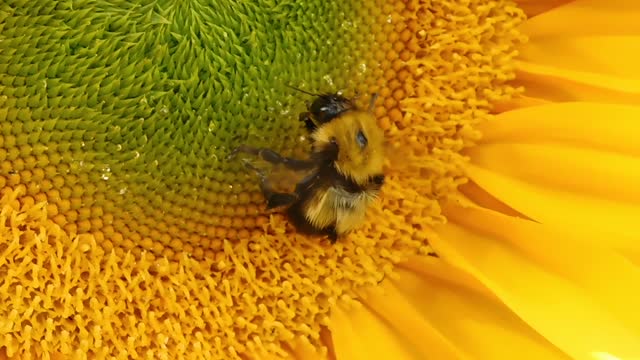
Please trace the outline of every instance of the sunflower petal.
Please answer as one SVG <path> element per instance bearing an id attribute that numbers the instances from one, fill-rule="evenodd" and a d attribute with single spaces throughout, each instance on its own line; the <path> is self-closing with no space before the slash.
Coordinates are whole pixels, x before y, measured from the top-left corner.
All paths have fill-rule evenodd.
<path id="1" fill-rule="evenodd" d="M 598 253 L 596 248 L 580 247 L 579 240 L 570 238 L 570 234 L 553 231 L 541 225 L 481 209 L 465 209 L 455 206 L 448 206 L 445 211 L 451 222 L 436 229 L 440 235 L 432 240 L 433 247 L 445 259 L 470 272 L 479 279 L 509 307 L 532 327 L 563 351 L 577 359 L 591 359 L 600 351 L 621 358 L 640 356 L 640 350 L 637 345 L 640 341 L 637 318 L 632 315 L 639 303 L 628 284 L 638 283 L 637 272 L 633 267 L 611 252 Z M 584 264 L 598 264 L 591 269 Z M 572 324 L 571 328 L 557 324 Z M 619 283 L 617 276 L 623 276 Z M 628 283 L 629 278 L 635 281 Z"/>
<path id="2" fill-rule="evenodd" d="M 513 111 L 496 116 L 495 120 L 481 126 L 484 136 L 482 144 L 469 152 L 473 164 L 468 166 L 468 174 L 473 181 L 493 196 L 517 211 L 537 221 L 552 225 L 573 228 L 575 232 L 584 233 L 585 240 L 601 241 L 595 234 L 608 239 L 607 245 L 625 251 L 626 255 L 638 261 L 640 252 L 638 237 L 640 230 L 637 220 L 640 215 L 640 208 L 637 204 L 640 194 L 635 189 L 640 178 L 640 144 L 636 138 L 640 108 L 631 106 L 578 103 L 568 103 L 534 107 Z M 590 159 L 588 166 L 580 164 L 579 158 Z"/>
<path id="3" fill-rule="evenodd" d="M 602 1 L 587 0 L 589 1 L 577 1 L 556 8 L 527 21 L 521 29 L 530 38 L 530 42 L 520 48 L 520 58 L 517 64 L 517 83 L 525 87 L 527 96 L 556 101 L 566 101 L 583 100 L 614 103 L 640 103 L 640 71 L 637 65 L 640 61 L 640 27 L 637 20 L 640 15 L 640 3 L 634 0 Z M 611 56 L 611 54 L 624 54 L 624 56 Z"/>
<path id="4" fill-rule="evenodd" d="M 528 107 L 503 113 L 496 116 L 490 121 L 485 122 L 477 126 L 483 135 L 481 144 L 498 143 L 560 143 L 592 148 L 607 151 L 620 152 L 632 155 L 640 156 L 640 142 L 637 135 L 640 130 L 640 107 L 635 106 L 578 102 L 572 102 Z"/>
<path id="5" fill-rule="evenodd" d="M 640 314 L 629 310 L 640 304 L 640 292 L 629 291 L 628 284 L 640 283 L 640 269 L 630 264 L 618 254 L 595 241 L 586 245 L 583 237 L 576 235 L 571 229 L 551 229 L 547 226 L 506 216 L 484 209 L 451 208 L 451 220 L 464 226 L 496 237 L 510 243 L 526 254 L 530 258 L 543 265 L 545 269 L 550 269 L 588 290 L 624 322 L 629 322 L 629 328 L 634 328 L 640 335 Z M 592 264 L 592 266 L 585 268 L 584 264 Z M 508 229 L 508 234 L 501 234 Z"/>
<path id="6" fill-rule="evenodd" d="M 365 303 L 380 320 L 384 320 L 394 332 L 404 338 L 417 356 L 420 360 L 426 356 L 438 359 L 466 359 L 465 355 L 458 349 L 457 344 L 453 343 L 429 323 L 403 295 L 392 283 L 386 281 L 385 292 L 378 289 L 370 289 L 360 292 Z"/>
<path id="7" fill-rule="evenodd" d="M 626 255 L 636 259 L 636 255 L 640 253 L 640 244 L 639 240 L 640 228 L 638 221 L 640 217 L 640 207 L 614 201 L 553 189 L 546 186 L 535 185 L 475 166 L 470 165 L 468 170 L 470 178 L 490 193 L 507 203 L 515 209 L 535 220 L 552 226 L 572 228 L 575 233 L 585 236 L 585 242 L 606 239 L 606 245 L 621 251 Z"/>
<path id="8" fill-rule="evenodd" d="M 436 258 L 415 257 L 400 267 L 398 280 L 391 280 L 392 286 L 382 283 L 388 292 L 395 288 L 406 297 L 425 319 L 472 358 L 477 359 L 522 358 L 524 353 L 528 359 L 567 359 L 566 355 L 529 327 L 488 290 L 467 273 Z"/>
<path id="9" fill-rule="evenodd" d="M 530 218 L 509 206 L 488 192 L 473 181 L 469 181 L 459 187 L 461 194 L 473 204 L 479 206 L 499 212 L 508 215 L 532 220 Z"/>
<path id="10" fill-rule="evenodd" d="M 558 102 L 579 100 L 596 102 L 626 104 L 640 103 L 640 81 L 633 79 L 626 79 L 613 76 L 597 74 L 543 65 L 518 60 L 517 83 L 525 87 L 527 96 Z"/>
<path id="11" fill-rule="evenodd" d="M 541 13 L 549 11 L 555 7 L 562 5 L 573 0 L 516 0 L 517 5 L 524 10 L 528 17 L 532 17 Z"/>
<path id="12" fill-rule="evenodd" d="M 633 0 L 577 0 L 553 9 L 526 21 L 521 28 L 524 33 L 534 38 L 580 35 L 619 35 L 640 34 L 640 2 Z"/>
<path id="13" fill-rule="evenodd" d="M 508 144 L 489 144 L 473 148 L 468 152 L 476 165 L 500 174 L 537 186 L 551 188 L 560 191 L 582 194 L 616 201 L 621 203 L 634 204 L 640 209 L 640 177 L 640 157 L 634 157 L 621 154 L 590 149 L 551 144 Z"/>
<path id="14" fill-rule="evenodd" d="M 317 360 L 321 360 L 324 358 L 319 355 L 317 351 L 311 343 L 299 339 L 283 346 L 288 350 L 289 358 L 294 359 Z M 276 358 L 272 359 L 276 360 Z"/>
<path id="15" fill-rule="evenodd" d="M 377 358 L 384 359 L 419 359 L 411 351 L 411 346 L 406 344 L 402 339 L 398 337 L 396 331 L 388 326 L 379 318 L 369 310 L 362 306 L 344 308 L 340 304 L 332 310 L 330 329 L 334 346 L 338 359 L 347 359 L 352 360 Z"/>
<path id="16" fill-rule="evenodd" d="M 542 105 L 549 103 L 549 101 L 542 99 L 538 97 L 532 97 L 524 95 L 521 95 L 516 97 L 502 101 L 497 101 L 494 106 L 492 113 L 497 114 L 516 109 L 533 106 Z"/>
<path id="17" fill-rule="evenodd" d="M 539 64 L 564 69 L 572 69 L 583 72 L 598 74 L 606 74 L 623 79 L 640 79 L 640 70 L 637 65 L 640 58 L 640 34 L 623 36 L 563 36 L 559 35 L 551 37 L 535 38 L 521 47 L 519 57 L 529 63 Z M 624 54 L 624 56 L 611 56 L 611 54 Z"/>

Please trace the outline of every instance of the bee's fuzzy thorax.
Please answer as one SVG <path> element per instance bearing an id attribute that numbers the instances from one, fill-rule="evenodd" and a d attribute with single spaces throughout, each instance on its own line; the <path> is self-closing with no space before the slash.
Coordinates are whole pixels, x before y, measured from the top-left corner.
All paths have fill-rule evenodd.
<path id="1" fill-rule="evenodd" d="M 337 156 L 334 162 L 336 169 L 344 176 L 351 179 L 361 186 L 369 182 L 371 177 L 382 173 L 384 161 L 384 136 L 382 130 L 378 127 L 374 116 L 367 112 L 355 110 L 346 112 L 333 120 L 318 127 L 312 134 L 312 138 L 319 148 L 327 147 L 333 144 L 337 145 Z M 357 141 L 357 134 L 361 130 L 367 142 L 363 148 Z"/>

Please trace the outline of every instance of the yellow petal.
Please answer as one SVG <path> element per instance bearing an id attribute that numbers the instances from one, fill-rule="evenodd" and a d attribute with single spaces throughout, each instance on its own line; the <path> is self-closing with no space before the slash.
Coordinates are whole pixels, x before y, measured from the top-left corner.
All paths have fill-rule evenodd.
<path id="1" fill-rule="evenodd" d="M 534 185 L 475 166 L 469 165 L 469 175 L 473 180 L 489 192 L 535 220 L 551 226 L 571 228 L 576 234 L 580 234 L 586 243 L 602 242 L 606 246 L 617 250 L 640 265 L 640 230 L 637 223 L 640 218 L 640 209 L 636 206 L 623 204 L 613 201 L 585 196 Z"/>
<path id="2" fill-rule="evenodd" d="M 592 239 L 595 233 L 607 239 L 607 245 L 624 251 L 626 256 L 640 262 L 640 241 L 638 241 L 640 208 L 637 203 L 640 196 L 637 189 L 640 145 L 636 138 L 640 124 L 636 119 L 640 118 L 640 107 L 579 103 L 568 103 L 532 107 L 502 114 L 481 126 L 484 136 L 483 143 L 469 152 L 473 164 L 468 167 L 468 173 L 471 179 L 490 194 L 513 209 L 531 218 L 546 224 L 572 228 L 579 233 L 585 233 L 585 239 Z"/>
<path id="3" fill-rule="evenodd" d="M 640 79 L 640 69 L 637 64 L 640 59 L 640 34 L 621 36 L 567 36 L 559 34 L 552 37 L 535 38 L 535 34 L 528 34 L 534 38 L 520 48 L 520 58 L 528 63 L 533 63 L 561 69 L 572 69 L 573 71 L 607 75 L 623 79 Z M 612 54 L 624 54 L 624 56 L 612 56 Z"/>
<path id="4" fill-rule="evenodd" d="M 555 189 L 549 187 L 532 184 L 475 166 L 471 165 L 468 168 L 469 175 L 475 182 L 495 196 L 529 217 L 539 222 L 557 227 L 564 227 L 571 228 L 575 232 L 587 236 L 584 240 L 604 241 L 606 245 L 621 251 L 626 255 L 636 259 L 635 255 L 640 254 L 640 243 L 639 239 L 640 229 L 640 208 L 636 205 L 623 204 L 618 202 Z M 588 234 L 597 235 L 593 237 Z"/>
<path id="5" fill-rule="evenodd" d="M 640 34 L 640 2 L 633 0 L 578 0 L 556 8 L 527 20 L 521 28 L 524 33 L 534 38 L 577 35 L 621 35 Z"/>
<path id="6" fill-rule="evenodd" d="M 532 97 L 524 95 L 520 95 L 504 101 L 499 101 L 494 105 L 493 112 L 494 114 L 531 106 L 544 105 L 550 101 L 536 97 Z"/>
<path id="7" fill-rule="evenodd" d="M 308 360 L 319 360 L 324 359 L 318 353 L 314 346 L 310 342 L 299 339 L 288 344 L 285 344 L 284 348 L 289 352 L 289 358 L 293 359 Z M 331 358 L 331 356 L 328 357 Z"/>
<path id="8" fill-rule="evenodd" d="M 623 104 L 635 104 L 640 103 L 640 81 L 633 79 L 628 79 L 561 68 L 522 61 L 517 61 L 517 84 L 524 86 L 526 90 L 525 94 L 530 97 L 534 97 L 551 101 L 561 102 L 568 101 L 586 101 Z"/>
<path id="9" fill-rule="evenodd" d="M 531 220 L 530 218 L 514 209 L 488 192 L 473 181 L 469 181 L 459 187 L 461 194 L 473 203 L 484 208 L 490 209 L 507 215 Z"/>
<path id="10" fill-rule="evenodd" d="M 640 268 L 633 266 L 618 254 L 608 249 L 605 245 L 594 240 L 589 243 L 585 242 L 584 237 L 567 228 L 555 229 L 534 222 L 517 219 L 484 209 L 463 209 L 458 207 L 446 209 L 451 211 L 451 220 L 456 223 L 507 242 L 549 271 L 559 274 L 572 281 L 591 293 L 593 297 L 603 304 L 623 322 L 629 322 L 628 326 L 640 334 L 640 313 L 631 310 L 640 304 L 640 290 L 629 288 L 628 284 L 640 283 Z M 583 265 L 592 264 L 588 268 Z"/>
<path id="11" fill-rule="evenodd" d="M 246 359 L 265 360 L 289 360 L 293 359 L 306 360 L 335 360 L 336 358 L 330 343 L 330 335 L 326 335 L 328 332 L 326 328 L 321 333 L 321 337 L 325 345 L 329 347 L 328 354 L 324 356 L 310 343 L 308 339 L 300 338 L 286 342 L 281 343 L 282 350 L 285 352 L 285 355 L 281 355 L 273 353 L 261 354 L 245 354 Z M 329 341 L 324 341 L 326 336 Z"/>
<path id="12" fill-rule="evenodd" d="M 497 143 L 555 143 L 574 144 L 581 147 L 588 147 L 605 151 L 618 152 L 640 156 L 640 142 L 637 135 L 640 131 L 640 107 L 633 106 L 576 102 L 535 106 L 503 113 L 496 116 L 490 121 L 484 122 L 477 127 L 483 133 L 482 144 Z"/>
<path id="13" fill-rule="evenodd" d="M 564 4 L 573 0 L 516 0 L 516 2 L 520 8 L 524 10 L 528 17 L 532 17 L 541 13 L 547 12 L 556 7 Z"/>
<path id="14" fill-rule="evenodd" d="M 640 2 L 634 0 L 626 1 L 577 1 L 556 8 L 527 21 L 522 27 L 523 31 L 531 40 L 520 48 L 520 56 L 517 65 L 517 83 L 525 87 L 527 96 L 556 101 L 566 101 L 583 100 L 614 103 L 640 103 L 640 70 L 637 65 L 640 61 L 640 27 L 637 20 L 640 15 Z M 612 54 L 624 54 L 624 56 L 612 56 Z"/>
<path id="15" fill-rule="evenodd" d="M 631 277 L 637 280 L 631 266 L 612 253 L 605 254 L 603 261 L 594 250 L 574 248 L 573 252 L 564 248 L 576 244 L 576 240 L 563 244 L 568 234 L 555 232 L 529 221 L 513 218 L 486 210 L 449 207 L 446 212 L 451 222 L 438 228 L 439 237 L 434 237 L 431 244 L 443 258 L 470 272 L 479 279 L 509 307 L 532 327 L 563 351 L 577 359 L 592 359 L 597 352 L 604 352 L 623 359 L 640 356 L 640 334 L 637 330 L 637 318 L 627 318 L 637 307 L 638 290 L 625 281 Z M 619 284 L 613 275 L 626 276 Z M 628 294 L 629 300 L 620 297 Z M 589 265 L 593 266 L 594 270 L 586 269 Z M 595 270 L 604 271 L 600 275 Z M 617 282 L 612 285 L 606 282 Z"/>
<path id="16" fill-rule="evenodd" d="M 465 359 L 466 357 L 458 348 L 457 344 L 453 343 L 429 323 L 409 301 L 388 280 L 385 287 L 386 291 L 381 292 L 378 288 L 361 291 L 363 301 L 378 317 L 379 321 L 384 321 L 392 329 L 394 333 L 403 338 L 419 359 L 429 356 L 435 359 Z"/>
<path id="17" fill-rule="evenodd" d="M 398 291 L 416 308 L 425 319 L 473 359 L 567 359 L 568 357 L 529 327 L 488 290 L 468 274 L 435 258 L 415 257 L 398 269 L 399 279 L 382 283 L 386 291 Z"/>
<path id="18" fill-rule="evenodd" d="M 338 359 L 356 360 L 361 359 L 421 359 L 412 351 L 412 347 L 399 337 L 395 329 L 391 328 L 369 310 L 362 306 L 354 307 L 350 306 L 347 311 L 341 304 L 332 309 L 330 328 L 335 351 Z"/>
<path id="19" fill-rule="evenodd" d="M 531 218 L 556 227 L 565 227 L 573 229 L 574 233 L 585 236 L 585 241 L 591 240 L 601 242 L 612 248 L 616 249 L 640 266 L 640 250 L 639 231 L 637 222 L 638 216 L 638 207 L 625 205 L 610 201 L 586 197 L 582 197 L 543 188 L 538 188 L 490 173 L 478 168 L 473 168 L 473 178 L 489 191 L 504 199 Z"/>
<path id="20" fill-rule="evenodd" d="M 640 212 L 640 157 L 634 157 L 623 154 L 556 144 L 521 144 L 499 143 L 497 144 L 485 144 L 471 149 L 468 153 L 473 159 L 473 163 L 478 166 L 508 177 L 539 187 L 547 187 L 560 191 L 587 195 L 637 206 Z"/>

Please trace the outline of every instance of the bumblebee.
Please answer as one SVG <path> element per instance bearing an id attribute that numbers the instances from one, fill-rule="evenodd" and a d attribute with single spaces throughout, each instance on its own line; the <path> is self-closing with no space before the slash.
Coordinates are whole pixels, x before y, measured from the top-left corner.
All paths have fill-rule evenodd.
<path id="1" fill-rule="evenodd" d="M 385 179 L 383 172 L 384 154 L 384 134 L 377 124 L 372 112 L 377 95 L 372 96 L 368 111 L 359 110 L 352 100 L 338 94 L 310 94 L 317 97 L 299 117 L 309 131 L 312 144 L 311 153 L 307 159 L 299 159 L 284 157 L 270 149 L 241 145 L 233 150 L 230 158 L 241 152 L 257 156 L 272 164 L 279 164 L 290 170 L 307 172 L 306 176 L 297 183 L 293 192 L 280 192 L 275 190 L 268 176 L 247 162 L 246 165 L 257 173 L 260 179 L 260 186 L 267 203 L 267 209 L 285 207 L 290 222 L 302 233 L 327 236 L 332 243 L 355 228 L 364 221 L 366 209 L 378 196 Z"/>

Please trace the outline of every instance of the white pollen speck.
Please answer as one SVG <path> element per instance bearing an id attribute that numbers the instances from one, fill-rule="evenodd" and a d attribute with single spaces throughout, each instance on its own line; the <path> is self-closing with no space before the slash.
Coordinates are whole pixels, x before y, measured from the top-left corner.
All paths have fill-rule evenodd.
<path id="1" fill-rule="evenodd" d="M 323 75 L 323 80 L 325 80 L 328 84 L 330 86 L 334 86 L 334 83 L 332 77 L 329 75 L 325 75 L 324 77 Z"/>
<path id="2" fill-rule="evenodd" d="M 110 176 L 110 174 L 111 170 L 109 166 L 105 166 L 102 168 L 103 174 L 102 172 L 101 178 L 106 181 L 107 180 L 109 180 Z"/>

